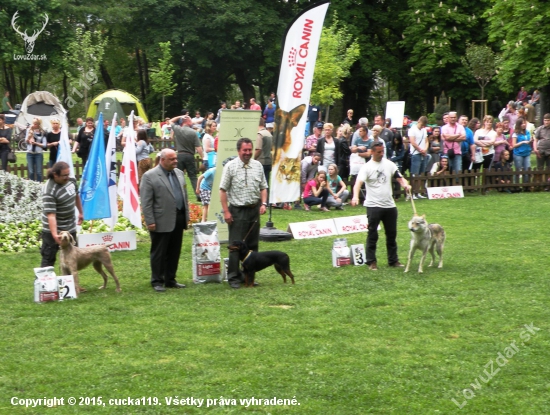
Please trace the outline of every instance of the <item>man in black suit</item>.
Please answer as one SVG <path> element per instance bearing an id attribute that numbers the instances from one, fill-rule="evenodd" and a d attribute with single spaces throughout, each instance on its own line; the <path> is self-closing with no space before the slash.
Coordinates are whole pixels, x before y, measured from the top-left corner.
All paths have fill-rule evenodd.
<path id="1" fill-rule="evenodd" d="M 182 244 L 183 233 L 189 222 L 189 212 L 185 178 L 183 172 L 176 167 L 178 162 L 176 152 L 171 149 L 163 149 L 160 154 L 160 160 L 159 165 L 143 175 L 140 187 L 140 193 L 142 209 L 151 240 L 150 261 L 152 274 L 151 281 L 154 291 L 163 292 L 168 288 L 185 288 L 185 285 L 175 281 Z"/>

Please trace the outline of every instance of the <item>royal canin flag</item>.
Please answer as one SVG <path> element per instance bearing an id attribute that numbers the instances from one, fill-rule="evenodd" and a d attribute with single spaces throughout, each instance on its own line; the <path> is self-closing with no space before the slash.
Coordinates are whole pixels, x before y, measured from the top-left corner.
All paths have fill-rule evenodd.
<path id="1" fill-rule="evenodd" d="M 281 63 L 277 94 L 277 108 L 275 116 L 273 139 L 273 164 L 271 180 L 270 203 L 293 202 L 300 198 L 300 168 L 301 154 L 304 144 L 304 134 L 318 48 L 325 17 L 329 4 L 328 0 L 313 4 L 296 17 L 287 29 L 283 42 Z"/>

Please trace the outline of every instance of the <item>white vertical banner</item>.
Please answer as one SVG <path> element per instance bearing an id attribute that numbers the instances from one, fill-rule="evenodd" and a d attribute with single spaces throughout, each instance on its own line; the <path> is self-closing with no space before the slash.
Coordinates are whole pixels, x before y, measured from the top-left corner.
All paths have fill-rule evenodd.
<path id="1" fill-rule="evenodd" d="M 273 164 L 271 176 L 270 203 L 295 202 L 300 196 L 300 166 L 302 150 L 304 143 L 304 134 L 317 54 L 325 16 L 330 2 L 326 0 L 314 4 L 306 9 L 289 25 L 284 40 L 277 94 L 277 108 L 275 118 L 273 138 Z"/>
<path id="2" fill-rule="evenodd" d="M 114 113 L 107 145 L 105 157 L 108 177 L 108 187 L 111 210 L 111 217 L 103 220 L 111 228 L 111 232 L 114 231 L 114 227 L 118 220 L 117 186 L 116 183 L 116 143 L 115 128 L 117 124 L 117 112 Z"/>
<path id="3" fill-rule="evenodd" d="M 141 209 L 139 200 L 138 181 L 138 171 L 136 157 L 136 146 L 135 148 L 136 133 L 133 126 L 134 114 L 133 110 L 129 117 L 129 125 L 126 129 L 126 141 L 123 153 L 123 159 L 118 184 L 118 195 L 123 199 L 123 216 L 129 219 L 132 224 L 138 228 L 142 229 L 141 216 Z"/>
<path id="4" fill-rule="evenodd" d="M 69 140 L 69 129 L 66 114 L 61 117 L 61 131 L 56 162 L 62 161 L 67 163 L 69 165 L 70 173 L 70 178 L 75 178 L 74 168 L 72 158 L 72 152 Z"/>

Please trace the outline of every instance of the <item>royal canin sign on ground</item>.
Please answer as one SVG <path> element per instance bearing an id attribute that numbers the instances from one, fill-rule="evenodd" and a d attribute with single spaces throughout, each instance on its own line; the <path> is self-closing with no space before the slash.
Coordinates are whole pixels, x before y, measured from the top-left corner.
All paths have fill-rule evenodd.
<path id="1" fill-rule="evenodd" d="M 309 239 L 330 236 L 335 236 L 368 231 L 367 230 L 368 226 L 366 215 L 360 215 L 356 216 L 352 216 L 313 221 L 294 223 L 289 224 L 289 230 L 295 239 Z"/>
<path id="2" fill-rule="evenodd" d="M 98 245 L 105 245 L 112 244 L 109 248 L 110 251 L 130 250 L 137 250 L 136 235 L 135 231 L 126 231 L 124 232 L 113 232 L 89 234 L 81 234 L 77 235 L 78 245 L 79 248 L 83 248 Z"/>

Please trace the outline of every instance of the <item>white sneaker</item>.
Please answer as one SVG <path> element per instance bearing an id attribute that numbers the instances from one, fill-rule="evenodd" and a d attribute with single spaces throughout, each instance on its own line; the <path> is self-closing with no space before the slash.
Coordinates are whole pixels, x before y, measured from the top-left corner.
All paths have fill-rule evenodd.
<path id="1" fill-rule="evenodd" d="M 416 194 L 412 196 L 413 201 L 414 200 L 418 200 L 419 199 Z"/>
<path id="2" fill-rule="evenodd" d="M 409 202 L 411 198 L 410 195 L 407 194 L 405 198 L 405 201 L 408 202 Z"/>
<path id="3" fill-rule="evenodd" d="M 420 194 L 417 194 L 417 198 L 420 199 L 425 199 L 426 197 Z"/>

